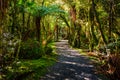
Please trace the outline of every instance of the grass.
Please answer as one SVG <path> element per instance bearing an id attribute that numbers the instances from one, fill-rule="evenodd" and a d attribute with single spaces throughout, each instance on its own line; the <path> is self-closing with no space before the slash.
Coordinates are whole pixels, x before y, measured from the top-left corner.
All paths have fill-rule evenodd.
<path id="1" fill-rule="evenodd" d="M 51 56 L 53 57 L 44 56 L 46 57 L 40 58 L 42 59 L 28 61 L 23 64 L 31 64 L 27 67 L 30 67 L 32 71 L 33 69 L 34 73 L 30 76 L 27 77 L 26 80 L 31 80 L 29 79 L 35 80 L 39 80 L 40 77 L 44 75 L 47 71 L 48 69 L 47 68 L 53 65 L 56 61 L 55 57 Z"/>

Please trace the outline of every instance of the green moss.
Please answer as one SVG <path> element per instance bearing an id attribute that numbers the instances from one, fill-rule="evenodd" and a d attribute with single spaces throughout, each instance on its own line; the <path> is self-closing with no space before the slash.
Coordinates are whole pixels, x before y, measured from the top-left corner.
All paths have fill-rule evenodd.
<path id="1" fill-rule="evenodd" d="M 8 75 L 7 80 L 11 80 L 15 79 L 20 80 L 18 79 L 23 80 L 39 80 L 41 76 L 45 74 L 48 70 L 47 68 L 53 65 L 56 61 L 57 56 L 55 55 L 50 56 L 46 55 L 47 56 L 43 56 L 42 58 L 34 60 L 21 60 L 18 62 L 17 62 L 13 65 L 13 69 L 10 68 L 9 71 Z"/>

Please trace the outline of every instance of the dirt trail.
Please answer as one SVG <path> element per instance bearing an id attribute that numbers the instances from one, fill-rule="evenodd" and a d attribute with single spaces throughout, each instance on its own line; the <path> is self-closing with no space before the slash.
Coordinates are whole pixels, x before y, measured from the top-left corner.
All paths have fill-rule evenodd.
<path id="1" fill-rule="evenodd" d="M 60 42 L 56 42 L 56 52 L 57 52 L 59 56 L 58 61 L 54 66 L 50 68 L 49 72 L 43 77 L 42 76 L 41 80 L 104 80 L 100 78 L 95 74 L 94 73 L 94 66 L 91 64 L 90 63 L 91 61 L 86 57 L 82 55 L 81 56 L 77 50 L 75 50 L 71 49 L 68 44 L 67 40 L 61 40 Z"/>

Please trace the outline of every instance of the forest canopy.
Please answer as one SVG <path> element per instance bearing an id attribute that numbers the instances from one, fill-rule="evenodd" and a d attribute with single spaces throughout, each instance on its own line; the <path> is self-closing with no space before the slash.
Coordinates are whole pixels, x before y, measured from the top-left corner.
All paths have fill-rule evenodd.
<path id="1" fill-rule="evenodd" d="M 23 59 L 38 59 L 46 55 L 51 55 L 53 50 L 53 47 L 51 46 L 53 42 L 58 41 L 62 39 L 67 39 L 69 43 L 72 47 L 83 49 L 86 49 L 91 52 L 95 50 L 96 50 L 104 54 L 106 54 L 106 49 L 110 49 L 110 54 L 119 54 L 120 52 L 120 4 L 120 0 L 0 0 L 0 67 L 3 71 L 4 72 L 6 70 L 11 71 L 8 69 L 8 65 L 13 67 L 14 62 Z M 3 74 L 2 77 L 4 77 Z"/>

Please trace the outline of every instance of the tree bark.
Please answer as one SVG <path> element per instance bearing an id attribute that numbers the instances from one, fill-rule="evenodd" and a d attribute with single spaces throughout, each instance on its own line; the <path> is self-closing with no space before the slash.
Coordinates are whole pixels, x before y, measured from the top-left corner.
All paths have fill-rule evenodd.
<path id="1" fill-rule="evenodd" d="M 13 23 L 12 21 L 11 31 L 12 35 L 15 31 L 16 25 L 16 10 L 17 12 L 16 5 L 17 1 L 15 0 L 13 0 L 14 8 L 13 12 L 12 13 Z"/>
<path id="2" fill-rule="evenodd" d="M 113 7 L 113 1 L 111 0 L 109 2 L 109 31 L 108 40 L 109 44 L 111 41 L 111 35 L 113 24 L 113 17 L 114 13 L 113 15 L 113 9 L 112 11 Z"/>
<path id="3" fill-rule="evenodd" d="M 92 6 L 94 10 L 94 13 L 96 20 L 97 21 L 100 32 L 101 35 L 104 43 L 107 44 L 107 41 L 103 32 L 101 24 L 99 20 L 99 16 L 97 12 L 95 7 L 96 5 L 94 1 L 95 0 L 92 0 L 92 5 L 94 6 Z"/>
<path id="4" fill-rule="evenodd" d="M 40 34 L 41 30 L 40 21 L 41 21 L 41 17 L 36 17 L 36 33 L 37 41 L 41 42 L 40 41 L 41 37 L 41 32 Z"/>

